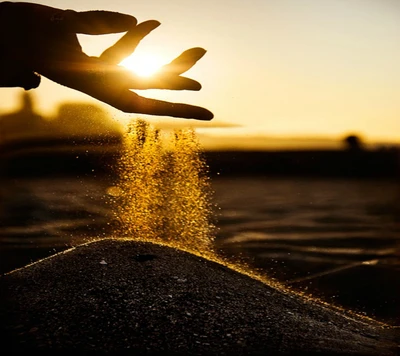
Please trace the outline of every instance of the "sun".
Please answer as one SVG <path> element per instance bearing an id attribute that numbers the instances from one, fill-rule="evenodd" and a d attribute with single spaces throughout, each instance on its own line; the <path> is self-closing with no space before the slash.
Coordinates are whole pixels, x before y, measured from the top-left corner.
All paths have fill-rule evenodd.
<path id="1" fill-rule="evenodd" d="M 136 53 L 129 57 L 128 57 L 121 62 L 120 65 L 123 66 L 132 71 L 136 74 L 142 77 L 148 77 L 154 74 L 162 67 L 165 63 L 162 58 L 151 53 Z"/>

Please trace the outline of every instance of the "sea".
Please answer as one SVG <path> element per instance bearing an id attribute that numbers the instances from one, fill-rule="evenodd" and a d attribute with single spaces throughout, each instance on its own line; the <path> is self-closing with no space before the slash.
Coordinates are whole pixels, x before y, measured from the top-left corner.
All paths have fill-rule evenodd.
<path id="1" fill-rule="evenodd" d="M 207 181 L 209 186 L 215 237 L 212 241 L 214 251 L 230 261 L 239 263 L 289 290 L 299 292 L 306 297 L 321 300 L 336 307 L 366 316 L 390 325 L 400 325 L 400 182 L 392 179 L 349 179 L 248 176 L 226 176 L 222 174 L 211 178 Z M 9 177 L 1 179 L 0 192 L 0 273 L 5 273 L 90 240 L 114 236 L 118 217 L 115 208 L 115 183 L 112 177 L 80 174 L 50 177 Z"/>

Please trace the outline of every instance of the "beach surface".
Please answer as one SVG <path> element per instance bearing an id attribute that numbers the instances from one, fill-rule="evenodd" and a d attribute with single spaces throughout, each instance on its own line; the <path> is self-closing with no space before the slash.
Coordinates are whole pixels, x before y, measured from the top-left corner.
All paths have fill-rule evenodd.
<path id="1" fill-rule="evenodd" d="M 81 245 L 0 277 L 0 310 L 2 349 L 10 354 L 36 350 L 43 354 L 149 355 L 162 354 L 191 355 L 361 355 L 397 355 L 399 351 L 399 330 L 373 321 L 341 312 L 295 294 L 280 290 L 214 262 L 173 248 L 130 240 L 108 239 Z"/>

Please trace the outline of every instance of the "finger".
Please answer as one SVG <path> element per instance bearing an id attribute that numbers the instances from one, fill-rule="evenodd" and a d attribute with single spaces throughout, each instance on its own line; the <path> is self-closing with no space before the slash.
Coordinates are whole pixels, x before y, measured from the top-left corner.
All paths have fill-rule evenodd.
<path id="1" fill-rule="evenodd" d="M 202 107 L 178 103 L 173 103 L 142 97 L 133 92 L 127 91 L 128 92 L 123 92 L 118 101 L 111 104 L 113 106 L 118 109 L 127 113 L 136 113 L 160 116 L 168 116 L 180 118 L 192 119 L 208 121 L 212 119 L 214 115 L 208 110 Z"/>
<path id="2" fill-rule="evenodd" d="M 112 46 L 107 49 L 100 55 L 99 59 L 106 62 L 110 64 L 118 64 L 125 58 L 132 54 L 141 40 L 152 31 L 160 25 L 160 22 L 154 20 L 150 20 L 139 24 L 135 27 L 131 29 L 119 40 Z"/>
<path id="3" fill-rule="evenodd" d="M 130 15 L 107 11 L 94 11 L 78 12 L 71 10 L 67 10 L 57 14 L 55 18 L 51 20 L 59 22 L 71 32 L 84 34 L 95 35 L 124 32 L 129 30 L 137 24 L 136 18 Z"/>
<path id="4" fill-rule="evenodd" d="M 186 77 L 168 74 L 163 75 L 161 74 L 155 75 L 148 77 L 142 77 L 137 75 L 131 71 L 121 66 L 107 65 L 102 65 L 96 64 L 91 70 L 94 76 L 95 75 L 101 76 L 101 72 L 103 71 L 105 76 L 111 78 L 120 85 L 121 88 L 141 90 L 154 89 L 182 90 L 199 91 L 202 87 L 200 83 L 192 79 Z M 90 60 L 97 60 L 95 57 Z M 81 75 L 83 74 L 81 70 Z"/>
<path id="5" fill-rule="evenodd" d="M 192 48 L 184 52 L 170 63 L 164 66 L 160 70 L 159 72 L 172 74 L 179 75 L 187 71 L 195 65 L 197 61 L 205 55 L 206 51 L 202 48 Z"/>
<path id="6" fill-rule="evenodd" d="M 120 83 L 120 87 L 128 89 L 135 89 L 139 90 L 156 89 L 183 90 L 199 91 L 202 85 L 198 82 L 189 78 L 173 75 L 156 75 L 149 77 L 142 77 L 135 74 L 127 69 L 120 66 L 109 66 L 107 69 L 107 75 L 114 78 L 114 81 Z M 100 73 L 99 69 L 95 70 Z"/>
<path id="7" fill-rule="evenodd" d="M 135 76 L 129 74 L 121 66 L 106 65 L 97 58 L 86 57 L 83 53 L 80 61 L 73 63 L 69 62 L 61 63 L 63 65 L 51 65 L 42 67 L 40 73 L 50 79 L 58 83 L 87 94 L 124 112 L 168 116 L 197 119 L 202 120 L 211 120 L 213 116 L 211 112 L 204 108 L 183 104 L 175 104 L 141 97 L 128 89 L 130 85 L 134 86 Z"/>
<path id="8" fill-rule="evenodd" d="M 19 87 L 28 90 L 36 88 L 40 85 L 41 79 L 40 75 L 25 67 L 21 65 L 17 62 L 13 62 L 3 61 L 0 60 L 0 87 Z"/>
<path id="9" fill-rule="evenodd" d="M 128 89 L 138 89 L 142 90 L 151 89 L 161 89 L 178 90 L 182 90 L 199 91 L 202 87 L 200 83 L 192 79 L 184 77 L 173 75 L 157 75 L 146 78 L 147 77 L 135 77 L 131 84 L 127 84 Z"/>

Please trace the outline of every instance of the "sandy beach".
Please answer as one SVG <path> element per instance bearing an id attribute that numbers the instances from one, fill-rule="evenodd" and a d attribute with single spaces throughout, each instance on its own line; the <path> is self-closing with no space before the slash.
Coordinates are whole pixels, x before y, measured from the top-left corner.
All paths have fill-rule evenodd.
<path id="1" fill-rule="evenodd" d="M 290 293 L 286 293 L 218 264 L 176 249 L 147 243 L 121 240 L 102 240 L 82 245 L 0 277 L 1 305 L 0 311 L 2 348 L 8 354 L 37 350 L 42 354 L 88 354 L 107 355 L 128 354 L 137 355 L 162 354 L 197 355 L 254 355 L 258 354 L 279 355 L 396 355 L 399 351 L 398 343 L 399 337 L 398 329 L 383 326 L 370 320 L 350 316 Z"/>

